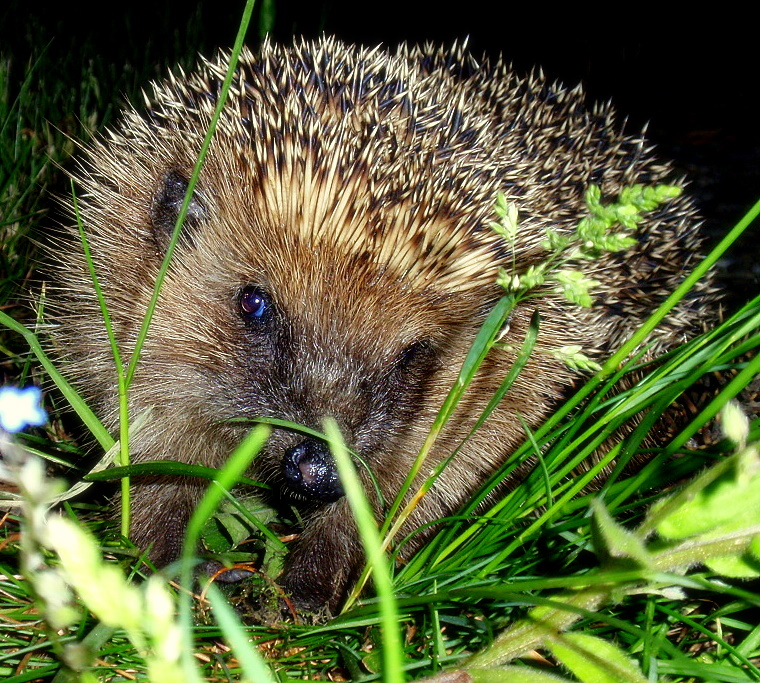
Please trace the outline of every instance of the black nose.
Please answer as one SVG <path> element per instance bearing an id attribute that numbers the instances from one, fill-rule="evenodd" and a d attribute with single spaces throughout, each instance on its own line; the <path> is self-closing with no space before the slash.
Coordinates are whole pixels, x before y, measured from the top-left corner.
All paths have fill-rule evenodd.
<path id="1" fill-rule="evenodd" d="M 311 439 L 306 439 L 285 452 L 283 464 L 284 473 L 289 487 L 294 493 L 310 498 L 326 502 L 333 502 L 344 496 L 344 491 L 340 482 L 334 461 L 328 447 L 323 442 Z"/>

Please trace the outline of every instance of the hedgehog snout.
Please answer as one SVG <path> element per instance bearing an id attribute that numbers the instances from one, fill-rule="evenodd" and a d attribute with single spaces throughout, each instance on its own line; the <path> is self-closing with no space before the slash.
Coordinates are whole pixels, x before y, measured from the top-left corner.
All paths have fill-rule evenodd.
<path id="1" fill-rule="evenodd" d="M 283 470 L 287 484 L 292 491 L 308 498 L 326 502 L 333 502 L 343 497 L 344 493 L 333 458 L 326 444 L 314 439 L 308 438 L 285 451 L 283 462 Z"/>

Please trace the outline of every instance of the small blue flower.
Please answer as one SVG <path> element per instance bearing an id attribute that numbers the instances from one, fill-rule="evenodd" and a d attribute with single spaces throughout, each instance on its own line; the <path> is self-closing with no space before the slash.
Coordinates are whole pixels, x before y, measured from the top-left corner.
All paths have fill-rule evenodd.
<path id="1" fill-rule="evenodd" d="M 28 426 L 40 426 L 46 423 L 47 417 L 46 412 L 41 408 L 40 403 L 42 395 L 41 390 L 33 385 L 25 389 L 19 389 L 15 387 L 6 386 L 0 388 L 0 428 L 10 433 L 16 433 Z"/>

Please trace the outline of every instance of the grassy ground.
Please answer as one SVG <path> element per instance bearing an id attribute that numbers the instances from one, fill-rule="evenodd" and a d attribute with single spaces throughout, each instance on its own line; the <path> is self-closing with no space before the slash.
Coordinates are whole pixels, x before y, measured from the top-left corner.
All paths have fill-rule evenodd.
<path id="1" fill-rule="evenodd" d="M 755 485 L 725 471 L 708 489 L 748 485 L 716 504 L 743 525 L 726 529 L 712 508 L 714 498 L 685 513 L 692 520 L 708 509 L 713 522 L 683 538 L 667 536 L 668 510 L 646 517 L 649 506 L 708 465 L 725 461 L 735 447 L 717 437 L 693 453 L 690 441 L 730 398 L 738 395 L 751 408 L 756 403 L 751 381 L 758 371 L 751 354 L 758 342 L 760 302 L 754 301 L 703 339 L 677 351 L 642 384 L 608 401 L 604 382 L 558 415 L 534 436 L 544 449 L 542 467 L 534 469 L 523 485 L 489 508 L 465 508 L 412 562 L 392 569 L 387 582 L 393 597 L 362 599 L 327 624 L 253 623 L 266 609 L 272 581 L 264 574 L 229 596 L 246 626 L 228 613 L 215 593 L 194 592 L 192 621 L 185 600 L 178 600 L 179 621 L 174 621 L 175 599 L 154 588 L 148 601 L 104 567 L 115 568 L 139 582 L 142 568 L 138 558 L 117 546 L 118 530 L 98 497 L 88 494 L 62 506 L 68 519 L 81 519 L 107 553 L 107 565 L 89 555 L 87 541 L 72 535 L 64 546 L 30 529 L 22 540 L 16 507 L 4 518 L 0 533 L 0 677 L 7 681 L 62 680 L 172 680 L 263 680 L 258 661 L 243 640 L 253 639 L 276 679 L 398 680 L 432 676 L 449 667 L 467 667 L 473 680 L 540 680 L 541 675 L 569 676 L 555 663 L 561 660 L 578 680 L 760 681 L 760 615 L 754 556 L 744 554 L 757 521 Z M 88 46 L 58 48 L 30 43 L 26 59 L 0 54 L 0 231 L 2 242 L 0 309 L 33 327 L 33 308 L 19 302 L 34 290 L 35 237 L 51 223 L 50 188 L 66 188 L 58 164 L 66 164 L 75 147 L 66 136 L 85 139 L 110 119 L 122 96 L 147 80 L 149 75 L 131 67 L 118 72 L 94 59 L 84 59 Z M 634 478 L 616 471 L 596 494 L 627 533 L 591 507 L 591 495 L 582 495 L 588 478 L 567 476 L 601 436 L 627 420 L 643 418 L 644 424 L 615 453 L 622 462 L 640 448 L 649 422 L 698 377 L 719 372 L 724 388 L 714 401 Z M 203 537 L 217 551 L 244 551 L 242 530 L 255 532 L 254 555 L 274 576 L 283 554 L 277 536 L 256 531 L 262 522 L 273 525 L 272 512 L 246 500 L 229 502 L 223 514 L 208 522 Z M 69 428 L 72 420 L 59 393 L 53 388 L 46 397 L 49 425 L 19 438 L 20 443 L 47 456 L 71 486 L 82 478 L 87 439 Z M 6 326 L 1 331 L 3 383 L 53 385 L 18 333 Z M 193 59 L 194 45 L 158 49 L 138 61 L 147 64 Z M 749 583 L 724 566 L 706 567 L 698 561 L 721 556 L 714 546 L 726 556 L 743 558 Z M 28 494 L 37 501 L 27 512 L 44 516 L 44 501 L 54 494 L 41 483 Z M 536 450 L 529 445 L 507 465 L 513 467 Z M 519 660 L 522 670 L 492 669 Z M 88 589 L 110 577 L 103 594 Z M 588 640 L 561 636 L 568 628 Z M 131 606 L 135 607 L 137 624 L 128 622 Z M 63 607 L 81 606 L 62 616 Z"/>

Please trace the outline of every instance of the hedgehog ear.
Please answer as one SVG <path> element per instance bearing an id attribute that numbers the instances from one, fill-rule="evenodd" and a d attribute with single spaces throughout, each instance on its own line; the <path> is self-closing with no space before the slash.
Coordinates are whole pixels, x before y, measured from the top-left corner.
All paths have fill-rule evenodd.
<path id="1" fill-rule="evenodd" d="M 188 181 L 177 170 L 170 170 L 163 177 L 154 198 L 151 210 L 151 218 L 154 236 L 160 247 L 166 249 L 170 241 L 188 188 Z M 206 207 L 200 200 L 197 193 L 193 193 L 181 231 L 181 239 L 188 241 L 192 244 L 194 233 L 208 218 Z"/>

